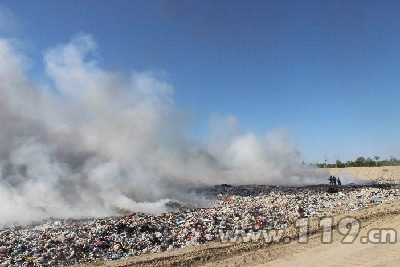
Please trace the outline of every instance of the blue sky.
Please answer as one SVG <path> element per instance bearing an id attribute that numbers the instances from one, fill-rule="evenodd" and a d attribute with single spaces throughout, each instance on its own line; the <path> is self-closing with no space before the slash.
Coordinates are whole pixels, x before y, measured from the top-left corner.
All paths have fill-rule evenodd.
<path id="1" fill-rule="evenodd" d="M 0 7 L 14 14 L 12 30 L 2 34 L 24 40 L 24 49 L 32 64 L 29 75 L 38 80 L 44 79 L 42 59 L 44 50 L 57 44 L 68 42 L 76 33 L 84 32 L 92 35 L 99 47 L 98 54 L 99 63 L 105 69 L 124 72 L 152 70 L 165 73 L 165 78 L 174 88 L 175 107 L 194 113 L 189 134 L 200 140 L 208 135 L 209 118 L 211 113 L 231 114 L 239 120 L 245 131 L 260 133 L 282 126 L 292 129 L 294 140 L 305 161 L 322 162 L 324 153 L 332 163 L 337 156 L 343 161 L 352 160 L 359 156 L 400 157 L 400 104 L 400 1 L 169 1 L 26 1 L 2 0 Z"/>

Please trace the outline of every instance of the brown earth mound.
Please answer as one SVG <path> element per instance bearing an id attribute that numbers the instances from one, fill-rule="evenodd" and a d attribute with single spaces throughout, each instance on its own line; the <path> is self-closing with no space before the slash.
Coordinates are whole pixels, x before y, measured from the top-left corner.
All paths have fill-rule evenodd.
<path id="1" fill-rule="evenodd" d="M 319 171 L 327 173 L 327 175 L 332 175 L 341 177 L 344 176 L 348 176 L 361 179 L 368 180 L 385 179 L 400 180 L 400 166 L 385 166 L 383 167 L 360 167 L 338 168 L 323 168 L 319 169 Z"/>

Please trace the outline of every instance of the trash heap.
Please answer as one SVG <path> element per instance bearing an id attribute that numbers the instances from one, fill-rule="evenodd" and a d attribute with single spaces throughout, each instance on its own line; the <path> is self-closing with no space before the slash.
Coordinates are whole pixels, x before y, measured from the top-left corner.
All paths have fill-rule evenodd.
<path id="1" fill-rule="evenodd" d="M 221 185 L 210 188 L 196 190 L 197 194 L 204 194 L 214 198 L 214 206 L 206 208 L 199 208 L 174 202 L 168 203 L 170 209 L 176 207 L 176 211 L 155 215 L 140 213 L 133 213 L 128 216 L 113 217 L 102 219 L 82 219 L 50 220 L 31 227 L 16 226 L 0 229 L 0 266 L 62 266 L 107 260 L 115 260 L 120 258 L 165 251 L 192 245 L 202 244 L 208 241 L 219 241 L 223 232 L 239 230 L 246 233 L 261 230 L 285 228 L 299 218 L 315 216 L 322 217 L 361 209 L 381 203 L 400 200 L 400 191 L 396 185 L 384 188 L 368 186 L 343 186 L 334 194 L 327 193 L 326 186 L 293 187 L 248 185 L 240 186 Z"/>

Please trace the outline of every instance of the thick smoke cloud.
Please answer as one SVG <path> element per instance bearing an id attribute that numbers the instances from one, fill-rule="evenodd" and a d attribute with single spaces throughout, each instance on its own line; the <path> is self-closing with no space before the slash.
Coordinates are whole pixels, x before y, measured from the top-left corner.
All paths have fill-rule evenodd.
<path id="1" fill-rule="evenodd" d="M 163 204 L 170 199 L 185 201 L 194 200 L 187 189 L 200 186 L 225 183 L 234 184 L 298 184 L 314 182 L 319 178 L 312 171 L 300 167 L 299 154 L 291 143 L 290 132 L 285 129 L 277 129 L 260 137 L 252 133 L 243 133 L 234 116 L 222 117 L 217 114 L 211 115 L 211 127 L 213 134 L 202 143 L 197 143 L 184 136 L 188 115 L 174 108 L 172 86 L 150 72 L 133 72 L 129 77 L 100 68 L 95 60 L 97 46 L 90 35 L 78 34 L 68 43 L 48 49 L 43 56 L 46 74 L 53 83 L 49 87 L 35 85 L 28 80 L 23 67 L 27 60 L 15 50 L 8 39 L 0 39 L 0 225 L 14 222 L 25 223 L 50 217 L 79 217 L 112 215 L 127 210 L 134 211 L 159 212 L 163 210 Z"/>

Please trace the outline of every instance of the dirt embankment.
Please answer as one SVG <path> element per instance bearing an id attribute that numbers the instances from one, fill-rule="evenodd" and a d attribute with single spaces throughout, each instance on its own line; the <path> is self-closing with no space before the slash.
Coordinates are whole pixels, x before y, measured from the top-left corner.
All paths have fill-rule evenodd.
<path id="1" fill-rule="evenodd" d="M 321 168 L 320 171 L 328 174 L 326 175 L 332 175 L 341 177 L 346 176 L 367 180 L 386 179 L 400 180 L 400 166 L 386 166 L 382 167 L 360 167 L 338 168 Z"/>

